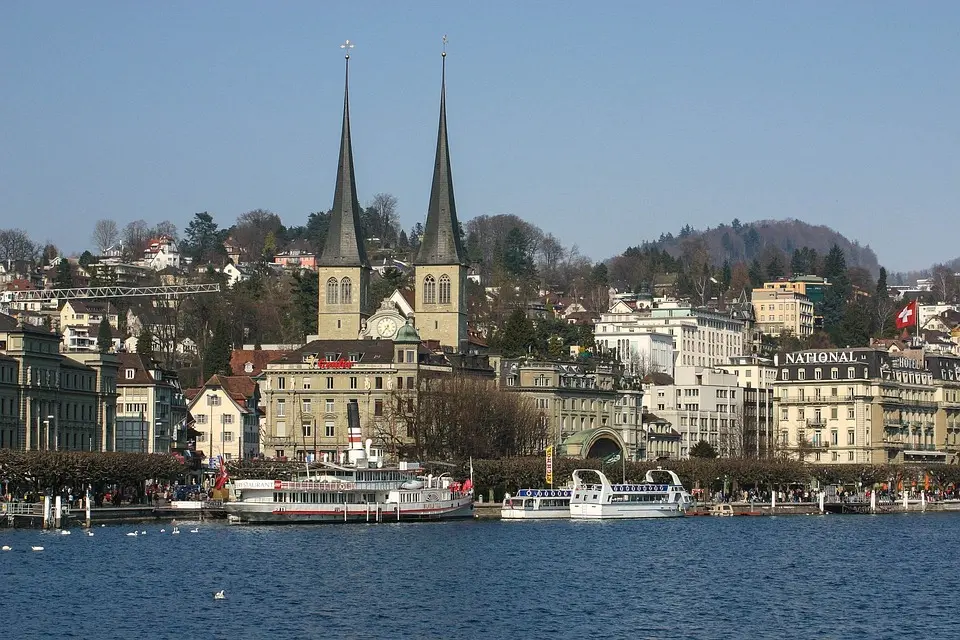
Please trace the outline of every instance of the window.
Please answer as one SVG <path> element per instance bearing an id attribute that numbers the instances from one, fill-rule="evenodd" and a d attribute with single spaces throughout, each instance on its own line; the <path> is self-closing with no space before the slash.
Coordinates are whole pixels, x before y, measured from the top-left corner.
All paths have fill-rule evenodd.
<path id="1" fill-rule="evenodd" d="M 853 367 L 848 367 L 847 372 L 847 377 L 850 378 L 854 378 L 856 377 L 855 368 Z"/>
<path id="2" fill-rule="evenodd" d="M 831 368 L 831 379 L 835 380 L 839 378 L 839 373 L 838 368 L 833 367 L 835 368 Z"/>
<path id="3" fill-rule="evenodd" d="M 425 304 L 436 304 L 436 281 L 432 275 L 428 275 L 424 278 L 423 285 L 423 300 Z"/>
<path id="4" fill-rule="evenodd" d="M 302 379 L 302 388 L 305 390 L 310 390 L 311 388 L 311 379 L 306 377 Z"/>
<path id="5" fill-rule="evenodd" d="M 852 451 L 848 451 L 848 461 L 853 461 L 854 459 L 854 452 Z"/>
<path id="6" fill-rule="evenodd" d="M 328 420 L 325 424 L 325 437 L 335 437 L 335 427 L 334 422 Z"/>
<path id="7" fill-rule="evenodd" d="M 377 399 L 374 403 L 374 415 L 380 417 L 378 416 L 383 416 L 383 400 Z"/>
<path id="8" fill-rule="evenodd" d="M 341 295 L 341 304 L 352 304 L 352 283 L 349 277 L 344 277 L 341 281 L 340 287 Z"/>
<path id="9" fill-rule="evenodd" d="M 285 381 L 285 377 L 278 377 L 277 380 L 277 389 L 279 390 L 283 390 L 286 388 Z"/>
<path id="10" fill-rule="evenodd" d="M 805 380 L 805 371 L 803 370 L 798 370 L 798 380 Z"/>
<path id="11" fill-rule="evenodd" d="M 326 388 L 329 389 L 333 389 L 334 387 L 334 379 L 331 375 L 326 378 Z"/>
<path id="12" fill-rule="evenodd" d="M 286 425 L 285 421 L 278 421 L 274 424 L 276 424 L 276 436 L 281 438 L 286 437 Z"/>
<path id="13" fill-rule="evenodd" d="M 277 414 L 276 412 L 277 417 L 285 417 L 285 399 L 278 399 L 277 402 Z"/>
<path id="14" fill-rule="evenodd" d="M 231 431 L 225 431 L 223 434 L 223 441 L 226 442 L 233 442 L 234 436 L 233 432 Z"/>
<path id="15" fill-rule="evenodd" d="M 221 419 L 222 417 L 222 424 L 233 424 L 234 420 L 234 415 L 232 414 L 222 414 Z"/>
<path id="16" fill-rule="evenodd" d="M 784 407 L 781 410 L 781 419 L 784 420 L 788 420 L 788 408 Z"/>
<path id="17" fill-rule="evenodd" d="M 356 376 L 351 376 L 350 379 L 350 389 L 357 389 L 358 387 L 358 377 Z"/>
<path id="18" fill-rule="evenodd" d="M 336 278 L 331 278 L 327 280 L 326 289 L 326 300 L 327 304 L 339 304 L 339 284 Z"/>
<path id="19" fill-rule="evenodd" d="M 832 461 L 836 462 L 838 459 L 838 453 L 837 451 L 833 451 L 832 454 Z"/>
<path id="20" fill-rule="evenodd" d="M 334 399 L 326 399 L 325 404 L 325 413 L 330 414 L 334 413 Z"/>
<path id="21" fill-rule="evenodd" d="M 197 436 L 197 442 L 205 442 L 207 438 L 207 434 L 205 433 L 198 433 Z"/>
<path id="22" fill-rule="evenodd" d="M 403 378 L 399 376 L 397 378 L 397 388 L 402 390 L 404 388 L 403 385 Z"/>
<path id="23" fill-rule="evenodd" d="M 819 381 L 822 377 L 822 371 L 819 367 L 814 370 L 814 379 Z"/>
<path id="24" fill-rule="evenodd" d="M 382 390 L 383 388 L 383 377 L 379 376 L 378 376 L 376 377 L 375 378 L 375 389 Z"/>
<path id="25" fill-rule="evenodd" d="M 197 425 L 198 424 L 206 424 L 207 422 L 207 416 L 202 414 L 200 414 L 195 416 Z"/>
<path id="26" fill-rule="evenodd" d="M 135 370 L 130 368 L 127 368 L 125 372 L 125 378 L 129 380 L 133 379 L 135 375 Z"/>
<path id="27" fill-rule="evenodd" d="M 831 412 L 830 418 L 834 420 L 838 419 L 838 408 L 836 407 L 831 407 L 830 413 Z"/>
<path id="28" fill-rule="evenodd" d="M 302 411 L 305 413 L 312 413 L 312 401 L 308 398 L 303 398 L 303 406 Z"/>
<path id="29" fill-rule="evenodd" d="M 847 410 L 847 418 L 850 419 L 855 419 L 855 408 L 850 406 Z"/>
<path id="30" fill-rule="evenodd" d="M 450 304 L 451 300 L 451 285 L 450 278 L 445 274 L 439 278 L 439 304 Z"/>
<path id="31" fill-rule="evenodd" d="M 848 430 L 847 439 L 847 444 L 850 445 L 855 445 L 855 434 L 854 430 Z"/>
<path id="32" fill-rule="evenodd" d="M 306 438 L 312 436 L 312 427 L 310 423 L 302 423 L 302 437 Z"/>
<path id="33" fill-rule="evenodd" d="M 837 445 L 838 443 L 838 431 L 836 430 L 832 430 L 831 433 L 831 444 L 833 445 Z"/>
<path id="34" fill-rule="evenodd" d="M 416 351 L 414 350 L 406 350 L 406 362 L 409 363 L 414 363 L 415 361 L 415 357 Z"/>
<path id="35" fill-rule="evenodd" d="M 407 377 L 406 379 L 407 385 L 407 389 L 413 390 L 415 387 L 414 382 L 414 378 L 412 377 Z"/>

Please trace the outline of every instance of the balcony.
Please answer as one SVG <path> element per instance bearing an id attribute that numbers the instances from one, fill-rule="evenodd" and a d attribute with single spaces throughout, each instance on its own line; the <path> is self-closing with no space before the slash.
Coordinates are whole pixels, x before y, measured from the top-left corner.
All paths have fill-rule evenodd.
<path id="1" fill-rule="evenodd" d="M 808 428 L 826 428 L 826 420 L 822 418 L 814 418 L 812 419 L 807 419 L 806 422 Z"/>

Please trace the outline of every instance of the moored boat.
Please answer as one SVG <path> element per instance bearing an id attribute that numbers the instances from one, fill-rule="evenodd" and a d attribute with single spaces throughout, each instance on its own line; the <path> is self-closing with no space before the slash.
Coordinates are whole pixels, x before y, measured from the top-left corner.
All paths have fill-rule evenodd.
<path id="1" fill-rule="evenodd" d="M 594 469 L 579 469 L 573 472 L 574 489 L 570 504 L 570 516 L 575 519 L 618 519 L 668 517 L 682 517 L 693 503 L 692 497 L 684 488 L 675 472 L 661 469 L 647 471 L 644 482 L 635 484 L 612 484 L 602 472 Z M 666 474 L 671 479 L 666 483 L 655 481 L 654 474 Z M 587 481 L 592 475 L 598 482 Z"/>
<path id="2" fill-rule="evenodd" d="M 571 489 L 521 489 L 514 495 L 506 494 L 501 507 L 501 519 L 539 519 L 570 518 Z"/>

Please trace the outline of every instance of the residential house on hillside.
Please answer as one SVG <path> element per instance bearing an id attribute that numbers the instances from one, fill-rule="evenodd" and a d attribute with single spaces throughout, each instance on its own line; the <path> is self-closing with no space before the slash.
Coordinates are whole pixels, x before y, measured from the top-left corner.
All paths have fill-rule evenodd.
<path id="1" fill-rule="evenodd" d="M 117 329 L 119 320 L 119 313 L 116 307 L 106 300 L 89 300 L 69 299 L 62 303 L 57 324 L 61 331 L 69 327 L 81 327 L 85 329 L 93 325 L 98 326 L 102 319 L 106 318 L 111 327 Z"/>
<path id="2" fill-rule="evenodd" d="M 224 249 L 228 260 L 235 264 L 239 264 L 242 257 L 242 249 L 239 242 L 238 242 L 231 236 L 224 241 Z"/>
<path id="3" fill-rule="evenodd" d="M 222 272 L 226 277 L 226 287 L 233 288 L 237 284 L 250 279 L 254 274 L 254 270 L 246 264 L 238 264 L 230 262 L 223 267 Z"/>
<path id="4" fill-rule="evenodd" d="M 317 265 L 316 263 L 317 257 L 306 242 L 299 241 L 293 243 L 285 250 L 276 254 L 273 259 L 273 263 L 287 270 L 316 270 Z"/>
<path id="5" fill-rule="evenodd" d="M 144 250 L 143 263 L 155 271 L 160 271 L 167 268 L 171 268 L 179 269 L 181 264 L 181 257 L 174 239 L 168 236 L 164 235 L 157 238 L 151 239 Z"/>
<path id="6" fill-rule="evenodd" d="M 260 387 L 250 376 L 230 376 L 214 375 L 201 388 L 187 390 L 188 408 L 195 421 L 194 428 L 197 432 L 197 447 L 209 451 L 209 460 L 216 461 L 222 455 L 225 460 L 254 458 L 261 455 L 260 422 Z"/>

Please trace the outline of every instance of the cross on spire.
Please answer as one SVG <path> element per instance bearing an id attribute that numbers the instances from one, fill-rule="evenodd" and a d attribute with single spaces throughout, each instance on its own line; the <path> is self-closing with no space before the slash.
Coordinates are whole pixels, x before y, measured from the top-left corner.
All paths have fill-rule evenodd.
<path id="1" fill-rule="evenodd" d="M 345 58 L 349 60 L 350 56 L 350 50 L 355 46 L 348 38 L 344 43 L 340 45 L 340 48 L 345 50 Z"/>

